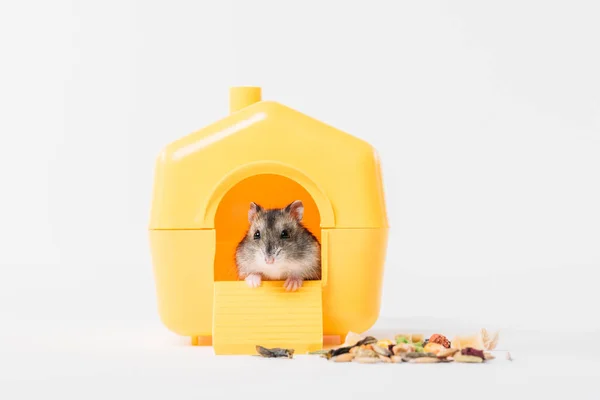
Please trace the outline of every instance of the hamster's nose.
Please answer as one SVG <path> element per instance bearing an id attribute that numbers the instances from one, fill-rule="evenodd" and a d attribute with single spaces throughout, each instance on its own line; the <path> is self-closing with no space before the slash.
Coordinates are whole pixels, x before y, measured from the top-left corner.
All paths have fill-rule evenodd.
<path id="1" fill-rule="evenodd" d="M 265 262 L 268 264 L 273 264 L 275 260 L 276 259 L 272 256 L 269 256 L 265 257 Z"/>

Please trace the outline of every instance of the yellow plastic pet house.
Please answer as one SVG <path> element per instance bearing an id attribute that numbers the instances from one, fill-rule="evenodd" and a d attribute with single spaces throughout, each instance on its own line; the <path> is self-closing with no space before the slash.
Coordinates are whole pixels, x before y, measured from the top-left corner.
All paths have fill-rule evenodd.
<path id="1" fill-rule="evenodd" d="M 212 345 L 216 354 L 256 354 L 255 346 L 294 348 L 298 354 L 323 348 L 324 343 L 338 343 L 348 331 L 362 332 L 370 328 L 378 318 L 388 233 L 388 226 L 380 166 L 376 151 L 366 142 L 275 102 L 261 100 L 261 89 L 254 87 L 235 87 L 230 90 L 230 115 L 165 147 L 157 158 L 150 226 L 150 240 L 160 317 L 167 328 L 180 335 L 191 337 L 192 344 Z M 317 238 L 321 245 L 322 280 L 308 281 L 296 292 L 286 292 L 281 281 L 264 281 L 259 288 L 249 288 L 236 274 L 235 247 L 248 229 L 248 209 L 251 201 L 266 207 L 283 207 L 297 199 L 304 202 L 304 224 Z"/>

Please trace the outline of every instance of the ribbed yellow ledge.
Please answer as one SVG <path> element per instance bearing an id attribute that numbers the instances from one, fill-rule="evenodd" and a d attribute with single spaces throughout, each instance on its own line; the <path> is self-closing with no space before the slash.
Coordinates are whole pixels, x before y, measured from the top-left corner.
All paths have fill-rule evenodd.
<path id="1" fill-rule="evenodd" d="M 213 339 L 213 348 L 216 354 L 224 355 L 241 354 L 256 354 L 255 346 L 259 345 L 269 348 L 277 347 L 294 349 L 296 354 L 302 354 L 322 348 L 323 335 L 322 286 L 320 281 L 304 282 L 303 287 L 295 292 L 286 292 L 282 282 L 263 282 L 260 288 L 248 288 L 245 282 L 237 281 L 214 282 Z"/>

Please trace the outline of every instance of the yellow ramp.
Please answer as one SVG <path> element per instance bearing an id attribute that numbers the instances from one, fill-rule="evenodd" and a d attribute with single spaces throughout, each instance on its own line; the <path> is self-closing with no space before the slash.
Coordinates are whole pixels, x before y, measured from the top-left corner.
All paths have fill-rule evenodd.
<path id="1" fill-rule="evenodd" d="M 286 292 L 281 282 L 263 282 L 261 287 L 249 288 L 244 281 L 223 281 L 214 283 L 213 333 L 212 342 L 215 353 L 220 355 L 245 354 L 257 354 L 254 346 L 259 345 L 269 348 L 277 347 L 294 349 L 296 354 L 302 354 L 322 348 L 323 332 L 322 297 L 321 281 L 304 282 L 303 287 L 295 292 Z"/>

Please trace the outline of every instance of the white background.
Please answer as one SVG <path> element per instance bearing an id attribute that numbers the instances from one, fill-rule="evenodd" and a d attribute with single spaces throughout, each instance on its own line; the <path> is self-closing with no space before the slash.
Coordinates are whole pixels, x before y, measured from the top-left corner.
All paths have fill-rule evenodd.
<path id="1" fill-rule="evenodd" d="M 600 333 L 600 320 L 597 313 L 600 247 L 600 5 L 594 1 L 169 1 L 114 1 L 1 2 L 0 10 L 0 267 L 0 308 L 4 351 L 25 363 L 21 343 L 58 353 L 84 351 L 89 335 L 108 352 L 133 335 L 151 351 L 166 345 L 160 341 L 171 336 L 158 321 L 147 235 L 154 160 L 163 145 L 227 115 L 229 86 L 262 85 L 264 99 L 273 99 L 364 139 L 375 145 L 381 155 L 391 227 L 381 317 L 444 328 L 465 323 L 514 333 L 514 345 L 521 343 L 518 335 L 559 332 L 569 338 Z M 24 376 L 11 364 L 12 384 Z M 39 377 L 54 369 L 51 360 Z"/>

